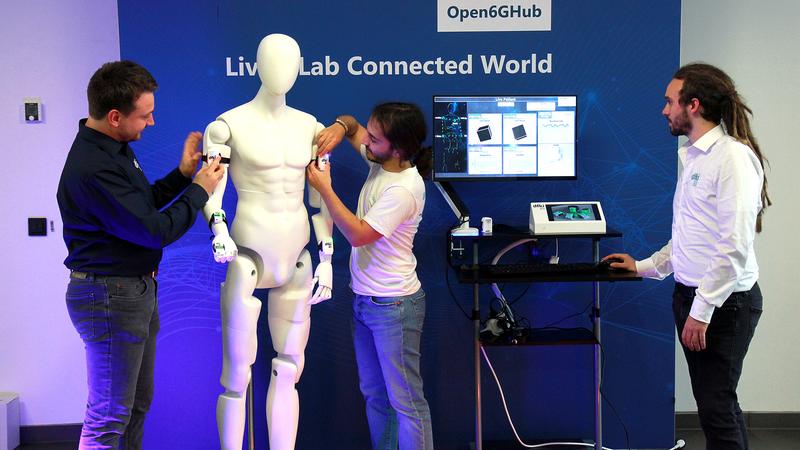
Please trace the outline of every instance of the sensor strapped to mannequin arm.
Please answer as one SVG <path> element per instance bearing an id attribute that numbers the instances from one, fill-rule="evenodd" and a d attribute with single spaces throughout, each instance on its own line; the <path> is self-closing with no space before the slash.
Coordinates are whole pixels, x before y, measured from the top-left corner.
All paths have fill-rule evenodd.
<path id="1" fill-rule="evenodd" d="M 317 156 L 315 160 L 317 169 L 321 171 L 325 170 L 329 162 L 330 158 L 330 153 L 326 153 L 328 154 Z M 316 149 L 316 146 L 313 147 Z"/>
<path id="2" fill-rule="evenodd" d="M 230 147 L 223 145 L 219 145 L 211 144 L 208 148 L 204 153 L 202 157 L 203 162 L 208 163 L 219 157 L 220 159 L 220 164 L 230 164 Z"/>
<path id="3" fill-rule="evenodd" d="M 333 241 L 332 237 L 324 238 L 324 239 L 318 243 L 318 249 L 320 253 L 328 256 L 333 255 L 334 251 Z"/>
<path id="4" fill-rule="evenodd" d="M 213 242 L 212 247 L 215 254 L 223 255 L 225 252 L 226 247 L 224 243 L 220 242 Z"/>
<path id="5" fill-rule="evenodd" d="M 203 155 L 202 160 L 204 162 L 209 162 L 209 160 L 212 160 L 218 157 L 218 155 L 213 156 L 209 155 Z M 229 164 L 230 162 L 230 158 L 225 157 L 221 157 L 220 162 L 220 164 Z"/>
<path id="6" fill-rule="evenodd" d="M 332 235 L 333 222 L 325 204 L 322 200 L 319 193 L 314 188 L 309 186 L 309 205 L 313 208 L 317 208 L 321 210 L 311 217 L 314 233 L 318 240 L 319 263 L 314 272 L 313 285 L 315 286 L 313 296 L 308 300 L 308 305 L 313 305 L 332 297 L 332 256 L 334 251 Z M 320 172 L 325 171 L 329 164 L 330 154 L 318 155 L 317 145 L 312 145 L 312 161 Z M 322 124 L 318 124 L 317 133 L 323 129 Z"/>
<path id="7" fill-rule="evenodd" d="M 222 198 L 224 193 L 228 175 L 227 171 L 220 182 L 212 193 L 203 209 L 203 213 L 213 234 L 212 246 L 215 262 L 224 263 L 232 261 L 238 253 L 238 248 L 230 236 L 225 212 L 222 208 Z M 224 121 L 218 119 L 207 126 L 203 140 L 203 161 L 207 164 L 216 160 L 225 165 L 229 165 L 231 153 L 231 147 L 226 144 L 230 139 L 230 128 Z"/>
<path id="8" fill-rule="evenodd" d="M 219 224 L 220 223 L 224 223 L 227 225 L 226 215 L 224 211 L 222 210 L 214 212 L 209 220 L 209 228 L 213 230 L 213 225 Z"/>

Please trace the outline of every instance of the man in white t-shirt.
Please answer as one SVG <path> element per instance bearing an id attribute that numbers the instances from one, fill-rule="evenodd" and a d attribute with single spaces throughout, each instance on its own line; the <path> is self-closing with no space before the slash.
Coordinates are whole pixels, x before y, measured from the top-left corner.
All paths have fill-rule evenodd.
<path id="1" fill-rule="evenodd" d="M 373 449 L 433 449 L 430 410 L 424 397 L 420 367 L 420 340 L 425 314 L 425 294 L 416 273 L 416 259 L 413 253 L 413 241 L 422 217 L 425 201 L 425 188 L 422 176 L 427 176 L 431 165 L 431 148 L 421 146 L 426 137 L 425 118 L 416 105 L 405 103 L 384 103 L 375 107 L 365 129 L 351 116 L 339 116 L 333 124 L 318 134 L 319 155 L 327 154 L 345 138 L 362 156 L 371 169 L 360 193 L 355 215 L 344 205 L 332 188 L 330 170 L 318 170 L 312 162 L 307 171 L 308 183 L 318 190 L 336 225 L 352 246 L 350 263 L 351 287 L 355 295 L 353 306 L 354 343 L 362 394 L 364 395 Z"/>
<path id="2" fill-rule="evenodd" d="M 680 166 L 673 204 L 672 238 L 668 244 L 645 260 L 637 261 L 627 254 L 611 254 L 603 259 L 618 258 L 610 267 L 638 272 L 641 276 L 662 279 L 674 272 L 673 312 L 677 329 L 687 362 L 693 391 L 708 450 L 739 450 L 748 448 L 746 426 L 736 392 L 745 356 L 762 312 L 763 299 L 758 283 L 759 270 L 754 249 L 754 237 L 761 229 L 761 214 L 770 203 L 763 168 L 765 159 L 751 131 L 748 116 L 752 113 L 739 95 L 732 80 L 722 70 L 707 64 L 695 63 L 679 68 L 665 91 L 666 104 L 662 111 L 674 136 L 686 135 L 688 142 L 678 150 Z"/>

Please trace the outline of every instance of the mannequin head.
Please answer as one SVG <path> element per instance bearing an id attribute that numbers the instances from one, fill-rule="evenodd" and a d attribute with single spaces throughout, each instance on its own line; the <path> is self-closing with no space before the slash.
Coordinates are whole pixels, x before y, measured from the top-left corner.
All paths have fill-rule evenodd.
<path id="1" fill-rule="evenodd" d="M 271 95 L 284 95 L 291 89 L 299 73 L 300 65 L 300 51 L 299 46 L 293 38 L 282 34 L 271 34 L 262 39 L 257 50 L 257 70 L 263 86 Z"/>

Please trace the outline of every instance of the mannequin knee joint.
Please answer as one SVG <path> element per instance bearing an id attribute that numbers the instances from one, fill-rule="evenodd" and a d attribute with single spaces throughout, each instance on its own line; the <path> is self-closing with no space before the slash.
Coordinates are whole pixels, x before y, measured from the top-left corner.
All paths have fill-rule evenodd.
<path id="1" fill-rule="evenodd" d="M 295 382 L 298 369 L 294 363 L 277 358 L 272 359 L 272 378 L 281 384 L 294 384 Z"/>
<path id="2" fill-rule="evenodd" d="M 220 380 L 221 385 L 227 390 L 240 393 L 245 391 L 250 381 L 250 371 L 249 367 L 246 369 L 232 369 L 223 367 L 223 371 Z"/>

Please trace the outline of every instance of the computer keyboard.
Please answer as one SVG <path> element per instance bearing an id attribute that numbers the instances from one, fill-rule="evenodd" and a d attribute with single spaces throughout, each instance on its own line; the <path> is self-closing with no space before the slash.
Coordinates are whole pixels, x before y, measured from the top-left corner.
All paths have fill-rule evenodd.
<path id="1" fill-rule="evenodd" d="M 589 263 L 574 263 L 552 264 L 544 263 L 523 263 L 490 265 L 484 266 L 489 273 L 494 274 L 563 274 L 572 273 L 576 274 L 597 273 L 603 273 L 609 271 L 606 266 L 591 262 Z"/>

